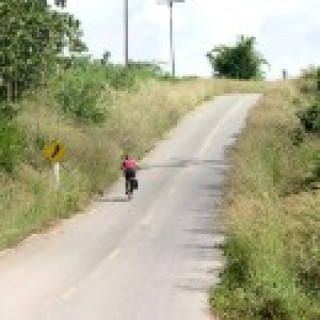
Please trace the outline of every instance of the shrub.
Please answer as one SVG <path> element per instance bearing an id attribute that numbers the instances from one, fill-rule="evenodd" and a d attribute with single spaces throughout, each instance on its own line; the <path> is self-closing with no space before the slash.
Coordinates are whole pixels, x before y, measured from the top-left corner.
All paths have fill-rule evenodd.
<path id="1" fill-rule="evenodd" d="M 84 123 L 102 123 L 105 119 L 106 114 L 105 113 L 106 110 L 102 109 L 98 103 L 102 90 L 105 87 L 102 70 L 94 64 L 87 64 L 85 67 L 77 66 L 65 71 L 54 79 L 54 83 L 52 87 L 56 89 L 54 94 L 55 98 L 62 108 L 64 112 L 71 114 L 77 122 Z"/>
<path id="2" fill-rule="evenodd" d="M 18 128 L 15 122 L 2 112 L 0 112 L 0 168 L 7 172 L 12 173 L 15 167 L 20 161 L 22 158 L 24 149 L 24 145 L 23 136 L 21 132 Z"/>
<path id="3" fill-rule="evenodd" d="M 300 127 L 296 128 L 295 128 L 290 131 L 289 132 L 290 137 L 293 145 L 298 147 L 302 145 L 302 144 L 305 140 L 305 131 Z"/>
<path id="4" fill-rule="evenodd" d="M 320 103 L 316 103 L 311 106 L 307 109 L 303 111 L 298 112 L 297 115 L 302 125 L 307 132 L 314 133 L 320 133 Z"/>
<path id="5" fill-rule="evenodd" d="M 107 65 L 104 70 L 104 74 L 107 85 L 108 84 L 113 88 L 117 90 L 122 90 L 129 89 L 133 88 L 136 82 L 136 75 L 132 72 L 125 69 L 124 67 L 115 65 Z"/>

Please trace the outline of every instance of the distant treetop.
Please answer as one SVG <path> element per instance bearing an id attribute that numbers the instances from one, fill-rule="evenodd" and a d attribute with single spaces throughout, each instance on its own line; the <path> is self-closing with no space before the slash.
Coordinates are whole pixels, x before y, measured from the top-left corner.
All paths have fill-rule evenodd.
<path id="1" fill-rule="evenodd" d="M 263 78 L 262 65 L 268 64 L 261 54 L 255 50 L 256 37 L 246 37 L 242 35 L 239 38 L 235 46 L 229 46 L 223 45 L 217 46 L 209 52 L 206 55 L 212 67 L 214 76 L 219 78 L 223 77 L 233 79 L 259 79 Z"/>

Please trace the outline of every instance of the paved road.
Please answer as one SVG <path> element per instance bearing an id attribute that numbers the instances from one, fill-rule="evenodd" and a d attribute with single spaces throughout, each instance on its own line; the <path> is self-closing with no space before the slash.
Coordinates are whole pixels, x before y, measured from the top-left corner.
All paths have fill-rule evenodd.
<path id="1" fill-rule="evenodd" d="M 146 158 L 142 164 L 143 169 L 139 173 L 140 189 L 131 202 L 126 202 L 123 193 L 123 181 L 118 181 L 102 199 L 90 207 L 87 214 L 80 214 L 56 227 L 47 234 L 32 236 L 17 248 L 0 254 L 0 320 L 207 320 L 211 318 L 208 310 L 207 293 L 210 285 L 217 281 L 218 271 L 222 264 L 222 258 L 215 246 L 224 240 L 219 220 L 219 204 L 223 191 L 225 173 L 228 167 L 225 158 L 225 153 L 228 146 L 233 143 L 237 134 L 243 126 L 248 109 L 258 101 L 259 95 L 233 95 L 219 98 L 187 115 L 181 122 Z"/>

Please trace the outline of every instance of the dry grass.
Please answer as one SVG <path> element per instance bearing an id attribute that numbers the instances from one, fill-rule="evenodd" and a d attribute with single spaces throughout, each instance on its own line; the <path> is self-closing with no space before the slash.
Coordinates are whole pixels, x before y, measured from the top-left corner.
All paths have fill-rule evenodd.
<path id="1" fill-rule="evenodd" d="M 320 242 L 319 231 L 320 213 L 319 209 L 320 192 L 312 192 L 304 183 L 312 173 L 313 163 L 310 155 L 314 147 L 314 141 L 308 137 L 299 147 L 293 144 L 292 131 L 299 125 L 295 113 L 300 106 L 294 105 L 293 101 L 303 101 L 295 86 L 289 82 L 271 83 L 265 91 L 264 101 L 252 111 L 247 128 L 231 153 L 234 164 L 234 169 L 230 177 L 230 190 L 227 197 L 224 220 L 228 231 L 228 241 L 226 245 L 227 265 L 222 277 L 221 285 L 212 293 L 211 300 L 212 306 L 220 315 L 222 319 L 320 319 L 320 274 L 319 269 L 320 257 L 319 246 Z"/>

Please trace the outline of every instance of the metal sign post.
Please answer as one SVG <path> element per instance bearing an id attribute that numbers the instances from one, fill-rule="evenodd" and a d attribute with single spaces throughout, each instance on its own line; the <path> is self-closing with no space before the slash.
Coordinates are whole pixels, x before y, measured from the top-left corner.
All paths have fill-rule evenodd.
<path id="1" fill-rule="evenodd" d="M 53 166 L 53 174 L 55 182 L 54 182 L 56 190 L 59 190 L 60 186 L 60 161 L 64 158 L 65 152 L 64 146 L 60 143 L 58 141 L 54 141 L 45 146 L 44 153 L 45 158 L 46 158 L 52 162 Z"/>
<path id="2" fill-rule="evenodd" d="M 53 167 L 53 171 L 55 179 L 55 186 L 58 191 L 60 187 L 60 164 L 61 163 L 57 162 L 55 163 L 54 163 Z"/>

